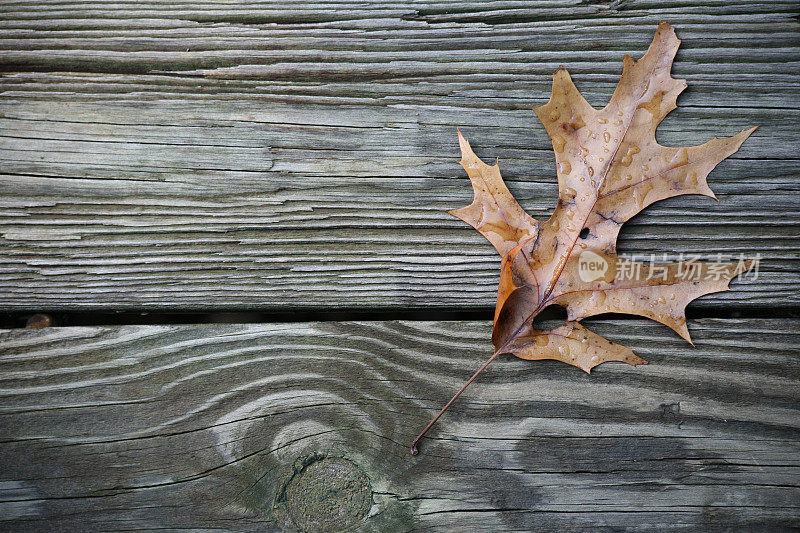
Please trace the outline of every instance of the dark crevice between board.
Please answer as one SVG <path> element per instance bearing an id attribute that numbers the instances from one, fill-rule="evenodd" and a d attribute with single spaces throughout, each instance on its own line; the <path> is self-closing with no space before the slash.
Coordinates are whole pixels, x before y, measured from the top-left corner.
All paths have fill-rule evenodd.
<path id="1" fill-rule="evenodd" d="M 378 321 L 451 321 L 492 320 L 495 309 L 484 307 L 452 309 L 445 308 L 415 309 L 360 308 L 355 309 L 239 310 L 195 311 L 41 311 L 37 312 L 27 311 L 0 313 L 0 328 L 5 329 L 32 327 L 69 327 L 147 325 L 206 324 L 238 323 L 243 324 L 307 322 Z M 800 318 L 800 307 L 740 307 L 718 308 L 691 306 L 687 309 L 687 319 L 691 321 L 704 318 L 731 319 L 759 319 Z M 552 306 L 538 316 L 536 320 L 553 320 L 565 318 L 563 311 Z M 609 313 L 597 317 L 615 320 L 642 320 L 639 316 Z"/>

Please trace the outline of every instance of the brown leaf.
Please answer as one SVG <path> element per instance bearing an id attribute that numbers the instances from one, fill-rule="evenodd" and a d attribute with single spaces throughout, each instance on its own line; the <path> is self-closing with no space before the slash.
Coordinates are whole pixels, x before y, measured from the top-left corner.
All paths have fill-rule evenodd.
<path id="1" fill-rule="evenodd" d="M 469 206 L 448 212 L 473 226 L 491 242 L 501 255 L 505 255 L 521 241 L 538 236 L 538 222 L 526 213 L 511 194 L 501 177 L 498 164 L 488 166 L 475 155 L 469 144 L 459 131 L 458 135 L 462 156 L 461 163 L 471 180 L 474 192 L 474 201 Z"/>
<path id="2" fill-rule="evenodd" d="M 494 356 L 467 382 L 467 386 L 498 354 L 509 353 L 524 359 L 557 359 L 587 371 L 606 361 L 622 361 L 634 365 L 647 363 L 627 348 L 611 342 L 581 326 L 580 319 L 603 313 L 625 313 L 647 317 L 663 323 L 691 343 L 685 315 L 686 304 L 703 295 L 728 289 L 729 281 L 754 265 L 750 262 L 719 264 L 688 262 L 664 265 L 632 262 L 616 255 L 616 242 L 621 225 L 653 202 L 678 195 L 699 194 L 715 198 L 705 178 L 720 161 L 736 152 L 755 127 L 725 139 L 716 139 L 695 147 L 664 147 L 655 140 L 655 128 L 676 105 L 677 96 L 687 87 L 685 81 L 673 79 L 669 73 L 680 42 L 669 24 L 661 23 L 647 52 L 637 62 L 625 55 L 621 78 L 607 106 L 597 111 L 581 95 L 564 68 L 555 73 L 550 101 L 534 110 L 548 132 L 556 155 L 559 200 L 550 219 L 540 224 L 524 212 L 504 184 L 497 164 L 490 166 L 480 160 L 459 132 L 462 160 L 476 194 L 472 205 L 450 212 L 479 230 L 503 256 L 493 332 Z M 567 324 L 548 331 L 536 330 L 532 321 L 550 304 L 567 308 Z"/>
<path id="3" fill-rule="evenodd" d="M 652 202 L 678 195 L 695 193 L 715 197 L 705 181 L 708 173 L 721 161 L 736 151 L 755 128 L 746 130 L 733 137 L 692 147 L 664 147 L 655 141 L 655 128 L 672 109 L 687 83 L 670 77 L 671 63 L 680 43 L 670 25 L 662 22 L 647 53 L 637 62 L 625 56 L 622 77 L 608 105 L 600 111 L 586 103 L 564 68 L 555 73 L 550 102 L 534 110 L 550 136 L 556 156 L 560 200 L 549 220 L 537 226 L 527 215 L 519 217 L 520 208 L 502 184 L 497 165 L 490 167 L 478 160 L 465 140 L 461 140 L 463 158 L 477 197 L 470 208 L 472 213 L 483 207 L 483 224 L 467 220 L 491 240 L 503 257 L 493 337 L 495 348 L 527 359 L 555 358 L 587 370 L 607 360 L 633 360 L 615 356 L 607 359 L 594 352 L 603 344 L 592 342 L 579 345 L 569 342 L 571 357 L 555 356 L 551 349 L 531 358 L 532 345 L 519 346 L 519 338 L 528 335 L 531 321 L 548 305 L 556 304 L 567 308 L 569 322 L 607 312 L 635 314 L 662 322 L 690 341 L 685 318 L 685 305 L 704 294 L 726 290 L 730 280 L 751 265 L 729 264 L 721 275 L 707 280 L 710 265 L 697 263 L 694 276 L 681 275 L 688 265 L 633 264 L 616 256 L 616 241 L 621 225 Z M 586 279 L 578 275 L 582 264 L 593 261 L 606 268 L 600 278 Z M 540 342 L 549 335 L 549 346 L 565 346 L 558 332 L 538 332 Z M 487 219 L 503 229 L 502 247 L 497 246 L 498 234 L 485 231 Z M 488 182 L 502 200 L 490 204 L 486 192 Z M 616 273 L 638 271 L 636 278 L 624 279 Z M 539 231 L 511 231 L 522 226 Z M 453 213 L 466 220 L 461 209 Z"/>
<path id="4" fill-rule="evenodd" d="M 576 321 L 569 321 L 564 325 L 548 331 L 542 331 L 530 329 L 515 338 L 510 348 L 515 355 L 523 359 L 535 360 L 546 359 L 555 359 L 578 367 L 588 372 L 595 366 L 603 362 L 612 361 L 621 361 L 633 365 L 646 364 L 645 360 L 635 355 L 631 349 L 612 342 L 589 330 Z"/>

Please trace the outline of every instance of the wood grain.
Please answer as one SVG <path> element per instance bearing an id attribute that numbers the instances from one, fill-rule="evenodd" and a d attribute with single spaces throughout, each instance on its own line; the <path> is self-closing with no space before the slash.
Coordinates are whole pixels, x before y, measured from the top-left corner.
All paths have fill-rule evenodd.
<path id="1" fill-rule="evenodd" d="M 763 254 L 760 280 L 735 284 L 735 292 L 709 296 L 696 303 L 701 307 L 788 309 L 800 301 L 798 159 L 800 9 L 795 1 L 743 2 L 577 2 L 403 3 L 209 2 L 39 2 L 19 0 L 0 6 L 0 306 L 18 310 L 133 309 L 490 308 L 495 299 L 498 265 L 491 247 L 469 228 L 443 212 L 470 203 L 469 183 L 459 166 L 455 129 L 459 126 L 482 158 L 499 158 L 511 190 L 535 217 L 548 217 L 555 200 L 554 162 L 548 139 L 529 108 L 547 100 L 552 72 L 564 64 L 591 103 L 603 106 L 618 79 L 623 54 L 642 55 L 660 19 L 672 23 L 683 40 L 674 71 L 690 83 L 676 110 L 659 128 L 662 144 L 694 145 L 759 123 L 761 127 L 731 160 L 723 162 L 709 179 L 721 202 L 690 196 L 654 205 L 624 228 L 619 248 L 625 253 Z"/>
<path id="2" fill-rule="evenodd" d="M 13 531 L 151 529 L 279 530 L 272 513 L 275 498 L 297 465 L 323 457 L 352 463 L 367 477 L 372 493 L 370 512 L 354 526 L 361 531 L 469 530 L 474 531 L 554 531 L 590 527 L 672 530 L 771 529 L 800 527 L 800 389 L 798 320 L 700 320 L 690 323 L 697 348 L 692 348 L 664 326 L 645 321 L 589 322 L 597 332 L 633 348 L 650 363 L 636 368 L 611 362 L 595 369 L 591 375 L 554 361 L 533 363 L 508 357 L 497 359 L 442 419 L 415 457 L 408 453 L 408 442 L 490 352 L 488 322 L 388 322 L 93 328 L 54 328 L 0 331 L 0 527 Z"/>

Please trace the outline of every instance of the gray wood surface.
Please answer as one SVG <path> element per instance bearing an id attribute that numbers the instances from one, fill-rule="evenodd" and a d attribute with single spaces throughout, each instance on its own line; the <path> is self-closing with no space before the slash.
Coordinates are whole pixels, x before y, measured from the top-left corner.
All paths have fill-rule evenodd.
<path id="1" fill-rule="evenodd" d="M 761 276 L 692 304 L 701 313 L 792 317 L 800 303 L 800 103 L 800 5 L 794 0 L 393 2 L 10 0 L 0 3 L 0 308 L 5 311 L 158 310 L 166 311 L 396 309 L 488 310 L 494 303 L 500 260 L 479 234 L 443 211 L 469 204 L 472 189 L 459 165 L 455 130 L 459 127 L 482 158 L 499 160 L 512 192 L 535 217 L 548 217 L 557 196 L 551 145 L 530 109 L 548 100 L 552 72 L 565 65 L 590 103 L 602 107 L 617 84 L 623 55 L 641 56 L 661 19 L 674 25 L 683 42 L 673 73 L 690 84 L 657 134 L 663 145 L 693 145 L 758 124 L 761 128 L 708 178 L 720 201 L 699 197 L 674 198 L 651 207 L 624 227 L 619 245 L 622 253 L 762 254 Z M 488 322 L 363 322 L 55 328 L 0 331 L 0 531 L 166 530 L 283 531 L 561 531 L 585 528 L 683 531 L 800 528 L 800 319 L 706 319 L 690 320 L 695 349 L 660 324 L 636 320 L 588 321 L 597 332 L 634 349 L 649 365 L 604 364 L 589 375 L 565 364 L 498 358 L 435 426 L 416 457 L 408 453 L 410 441 L 491 352 Z"/>
<path id="2" fill-rule="evenodd" d="M 567 1 L 446 3 L 180 2 L 45 2 L 3 1 L 0 15 L 0 306 L 18 310 L 135 309 L 482 308 L 493 306 L 499 269 L 494 252 L 476 232 L 443 212 L 470 202 L 470 184 L 457 163 L 456 127 L 460 127 L 482 158 L 499 158 L 511 190 L 536 217 L 547 217 L 555 200 L 554 162 L 549 142 L 529 108 L 547 101 L 552 73 L 564 64 L 592 104 L 603 105 L 615 87 L 624 54 L 643 54 L 660 19 L 673 23 L 684 42 L 673 71 L 690 82 L 676 110 L 661 126 L 658 137 L 664 144 L 689 145 L 761 124 L 742 150 L 712 173 L 710 182 L 721 201 L 698 197 L 672 199 L 649 208 L 622 231 L 622 252 L 763 254 L 760 280 L 735 284 L 735 292 L 705 297 L 698 306 L 786 308 L 798 305 L 799 177 L 800 26 L 797 1 L 744 2 Z"/>
<path id="3" fill-rule="evenodd" d="M 588 526 L 639 530 L 771 530 L 800 526 L 800 349 L 798 320 L 692 320 L 695 349 L 663 326 L 646 321 L 590 322 L 597 331 L 633 348 L 650 363 L 639 367 L 607 362 L 589 374 L 555 361 L 527 362 L 510 357 L 497 359 L 449 411 L 422 444 L 419 456 L 411 456 L 407 444 L 490 352 L 488 322 L 388 322 L 32 329 L 0 331 L 0 528 L 12 531 L 174 529 L 274 531 L 301 521 L 308 531 L 320 514 L 296 489 L 285 490 L 287 476 L 301 475 L 307 494 L 342 495 L 342 479 L 317 475 L 324 464 L 334 474 L 349 465 L 364 474 L 354 488 L 363 513 L 349 523 L 359 531 L 565 531 Z"/>

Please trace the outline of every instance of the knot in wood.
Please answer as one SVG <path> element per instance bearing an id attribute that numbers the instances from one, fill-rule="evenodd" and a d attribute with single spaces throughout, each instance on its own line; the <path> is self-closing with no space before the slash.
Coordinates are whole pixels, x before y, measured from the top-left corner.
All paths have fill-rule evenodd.
<path id="1" fill-rule="evenodd" d="M 366 516 L 372 504 L 372 492 L 368 477 L 352 462 L 344 458 L 314 455 L 297 460 L 276 496 L 274 509 L 276 517 L 287 525 L 304 532 L 329 532 L 345 530 L 357 524 Z"/>

